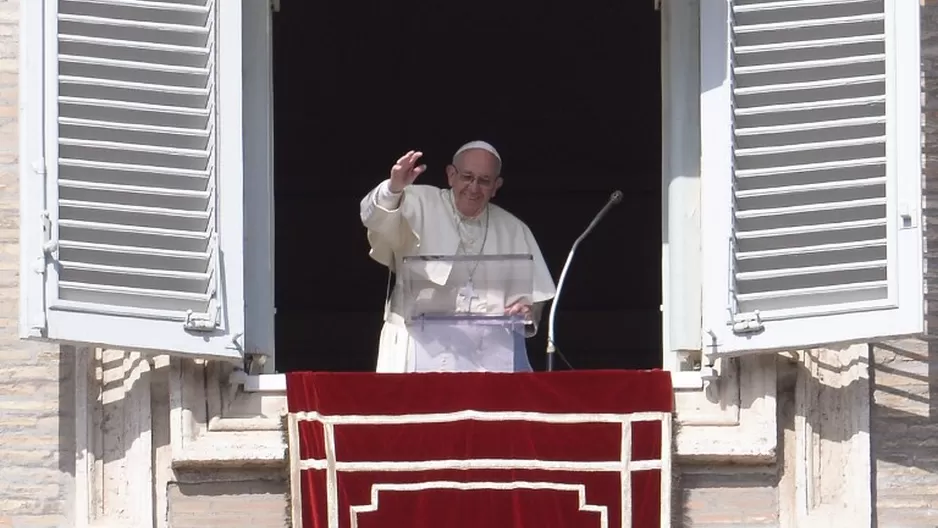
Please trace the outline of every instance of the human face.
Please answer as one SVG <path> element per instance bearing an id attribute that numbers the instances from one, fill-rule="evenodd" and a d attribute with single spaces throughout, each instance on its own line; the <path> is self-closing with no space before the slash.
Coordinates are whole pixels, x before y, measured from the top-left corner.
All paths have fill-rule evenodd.
<path id="1" fill-rule="evenodd" d="M 473 217 L 481 213 L 488 202 L 496 193 L 502 184 L 502 180 L 499 174 L 499 166 L 498 159 L 489 152 L 481 149 L 471 149 L 460 154 L 453 165 L 447 167 L 448 182 L 452 190 L 457 210 L 465 216 Z"/>

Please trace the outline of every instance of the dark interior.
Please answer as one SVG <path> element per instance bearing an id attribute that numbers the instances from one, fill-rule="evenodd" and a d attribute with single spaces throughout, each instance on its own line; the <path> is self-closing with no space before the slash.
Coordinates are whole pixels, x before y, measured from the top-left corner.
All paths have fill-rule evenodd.
<path id="1" fill-rule="evenodd" d="M 494 200 L 531 226 L 556 281 L 572 243 L 617 188 L 624 192 L 624 199 L 579 247 L 559 302 L 556 326 L 557 345 L 574 369 L 637 369 L 661 367 L 660 18 L 651 1 L 594 0 L 536 3 L 483 1 L 456 3 L 427 0 L 284 2 L 273 23 L 274 51 L 277 370 L 374 371 L 388 273 L 367 256 L 368 246 L 357 212 L 360 199 L 386 176 L 393 162 L 408 149 L 424 150 L 428 171 L 419 182 L 445 186 L 444 169 L 456 147 L 478 138 L 492 142 L 504 157 L 504 186 Z M 535 371 L 545 369 L 546 310 L 541 333 L 528 341 L 528 352 Z M 556 369 L 570 368 L 558 358 Z"/>

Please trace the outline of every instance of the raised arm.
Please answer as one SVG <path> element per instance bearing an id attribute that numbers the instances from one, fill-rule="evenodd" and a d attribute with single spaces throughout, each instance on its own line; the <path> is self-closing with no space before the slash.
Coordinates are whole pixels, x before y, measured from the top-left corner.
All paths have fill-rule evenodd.
<path id="1" fill-rule="evenodd" d="M 391 169 L 389 178 L 380 183 L 363 198 L 360 204 L 360 214 L 363 225 L 367 228 L 369 241 L 372 247 L 372 256 L 380 262 L 390 266 L 390 253 L 399 250 L 412 242 L 416 234 L 408 223 L 405 212 L 405 190 L 421 174 L 427 169 L 425 165 L 416 165 L 423 153 L 416 151 L 410 151 L 399 159 Z"/>

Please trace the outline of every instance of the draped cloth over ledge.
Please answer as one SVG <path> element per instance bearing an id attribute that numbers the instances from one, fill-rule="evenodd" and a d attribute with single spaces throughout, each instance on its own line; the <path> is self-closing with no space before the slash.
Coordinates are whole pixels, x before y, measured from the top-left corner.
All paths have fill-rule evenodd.
<path id="1" fill-rule="evenodd" d="M 442 527 L 451 528 L 486 527 L 587 528 L 668 526 L 670 518 L 671 422 L 673 396 L 669 373 L 661 371 L 578 371 L 499 374 L 491 373 L 424 373 L 398 374 L 297 372 L 287 374 L 294 527 L 311 528 Z"/>

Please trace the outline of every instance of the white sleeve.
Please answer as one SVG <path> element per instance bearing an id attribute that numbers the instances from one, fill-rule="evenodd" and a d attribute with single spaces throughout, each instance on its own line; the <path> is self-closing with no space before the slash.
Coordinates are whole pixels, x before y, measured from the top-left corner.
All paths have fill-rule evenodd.
<path id="1" fill-rule="evenodd" d="M 385 180 L 379 185 L 376 193 L 375 194 L 375 204 L 389 211 L 397 209 L 399 206 L 403 192 L 393 193 L 389 187 L 389 180 Z"/>

